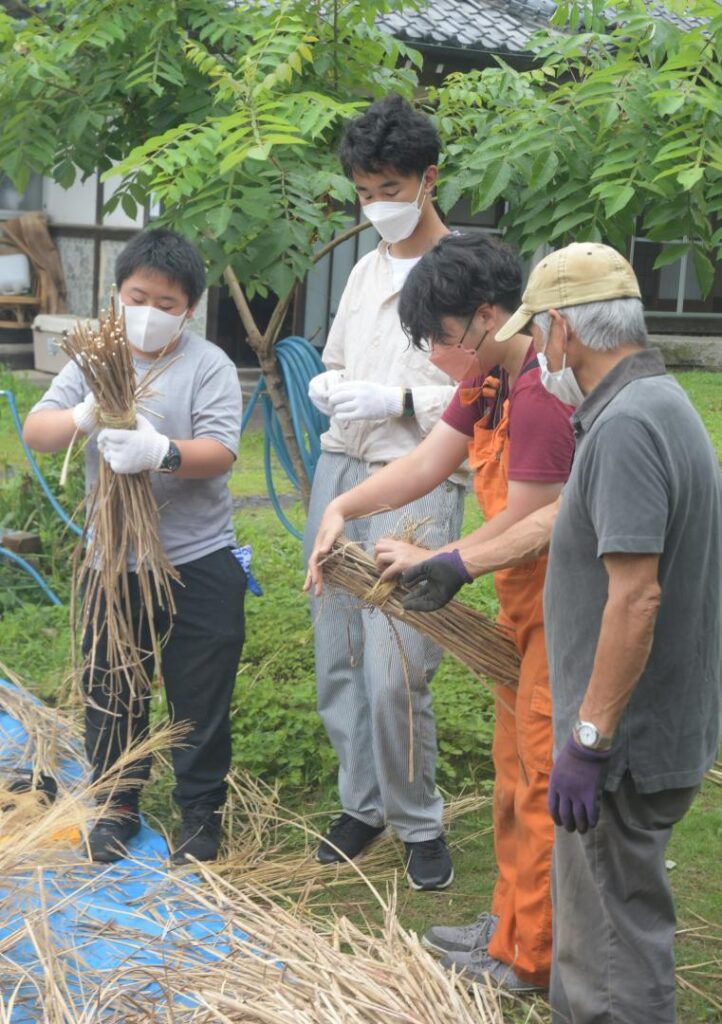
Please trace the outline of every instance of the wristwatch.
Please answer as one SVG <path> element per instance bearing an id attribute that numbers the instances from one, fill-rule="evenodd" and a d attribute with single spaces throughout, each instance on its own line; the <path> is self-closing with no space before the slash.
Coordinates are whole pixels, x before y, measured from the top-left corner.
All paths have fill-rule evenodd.
<path id="1" fill-rule="evenodd" d="M 408 418 L 413 417 L 415 413 L 413 398 L 413 391 L 409 388 L 404 389 L 403 402 L 403 409 L 402 416 Z"/>
<path id="2" fill-rule="evenodd" d="M 174 441 L 170 440 L 168 450 L 159 467 L 159 472 L 168 473 L 175 473 L 180 468 L 182 459 L 180 450 Z"/>
<path id="3" fill-rule="evenodd" d="M 611 748 L 613 737 L 609 736 L 604 736 L 593 723 L 581 720 L 577 720 L 573 728 L 573 736 L 575 741 L 581 746 L 591 750 L 598 750 L 605 751 Z"/>

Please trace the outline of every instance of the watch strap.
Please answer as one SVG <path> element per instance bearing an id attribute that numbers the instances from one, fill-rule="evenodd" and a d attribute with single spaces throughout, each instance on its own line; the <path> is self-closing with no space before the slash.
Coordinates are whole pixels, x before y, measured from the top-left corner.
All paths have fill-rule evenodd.
<path id="1" fill-rule="evenodd" d="M 410 418 L 414 416 L 415 412 L 412 389 L 405 387 L 403 395 L 403 407 L 402 416 L 406 418 Z"/>
<path id="2" fill-rule="evenodd" d="M 175 472 L 180 468 L 182 459 L 180 450 L 172 439 L 169 443 L 168 449 L 160 465 L 159 470 L 161 472 L 171 473 Z"/>

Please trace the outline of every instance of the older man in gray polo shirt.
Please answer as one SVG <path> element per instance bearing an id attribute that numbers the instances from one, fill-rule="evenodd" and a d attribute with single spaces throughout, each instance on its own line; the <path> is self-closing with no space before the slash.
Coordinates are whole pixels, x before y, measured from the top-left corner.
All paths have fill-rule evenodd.
<path id="1" fill-rule="evenodd" d="M 465 549 L 463 561 L 471 576 L 517 564 L 544 550 L 552 533 L 544 605 L 557 754 L 549 785 L 549 809 L 557 825 L 554 859 L 554 957 L 550 996 L 554 1024 L 675 1024 L 674 907 L 665 867 L 665 850 L 674 824 L 682 818 L 719 750 L 722 694 L 722 488 L 718 461 L 700 419 L 680 386 L 667 374 L 659 352 L 648 349 L 640 292 L 631 266 L 610 247 L 591 243 L 572 245 L 545 258 L 532 274 L 519 309 L 497 336 L 501 340 L 533 321 L 532 331 L 547 389 L 578 409 L 572 418 L 578 444 L 572 474 L 558 503 L 534 514 L 497 538 Z M 432 559 L 407 572 L 405 581 L 417 585 L 406 606 L 430 609 L 444 603 L 463 583 L 448 562 Z"/>

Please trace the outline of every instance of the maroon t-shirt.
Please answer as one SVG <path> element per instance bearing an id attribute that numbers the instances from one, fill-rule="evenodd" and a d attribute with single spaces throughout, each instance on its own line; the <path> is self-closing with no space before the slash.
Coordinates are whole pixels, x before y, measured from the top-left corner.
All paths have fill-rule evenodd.
<path id="1" fill-rule="evenodd" d="M 539 366 L 535 366 L 518 375 L 509 394 L 509 457 L 508 480 L 538 482 L 565 482 L 569 475 L 574 453 L 574 436 L 570 420 L 574 408 L 562 403 L 545 389 L 541 383 Z M 471 438 L 474 434 L 474 426 L 491 408 L 493 401 L 480 396 L 471 404 L 462 404 L 459 391 L 481 387 L 484 378 L 476 377 L 459 385 L 441 419 L 453 428 Z M 535 351 L 532 345 L 524 359 L 523 368 L 535 359 Z M 506 372 L 501 370 L 502 388 L 508 387 Z"/>

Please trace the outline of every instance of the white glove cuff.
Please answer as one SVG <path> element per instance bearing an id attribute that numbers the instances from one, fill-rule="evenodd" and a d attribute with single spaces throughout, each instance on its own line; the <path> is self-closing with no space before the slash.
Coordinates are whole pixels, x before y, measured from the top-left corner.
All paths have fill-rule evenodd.
<path id="1" fill-rule="evenodd" d="M 388 416 L 393 418 L 401 417 L 403 413 L 404 399 L 404 388 L 400 387 L 390 387 L 386 403 Z"/>
<path id="2" fill-rule="evenodd" d="M 148 440 L 148 460 L 149 464 L 148 468 L 152 470 L 158 470 L 168 452 L 170 445 L 170 438 L 157 432 L 154 438 Z"/>
<path id="3" fill-rule="evenodd" d="M 76 428 L 81 432 L 85 434 L 90 434 L 97 428 L 97 407 L 94 401 L 89 403 L 87 399 L 72 408 L 72 418 Z"/>

